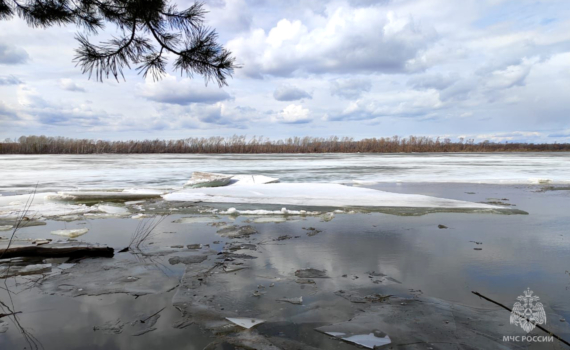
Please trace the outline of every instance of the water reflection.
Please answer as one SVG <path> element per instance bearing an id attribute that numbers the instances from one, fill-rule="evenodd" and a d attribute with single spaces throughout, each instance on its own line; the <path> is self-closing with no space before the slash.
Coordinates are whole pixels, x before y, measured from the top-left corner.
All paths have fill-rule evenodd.
<path id="1" fill-rule="evenodd" d="M 570 319 L 568 263 L 570 218 L 567 214 L 568 193 L 563 191 L 537 192 L 535 187 L 474 185 L 399 185 L 387 184 L 374 187 L 395 192 L 426 194 L 462 200 L 481 201 L 491 198 L 504 198 L 530 215 L 499 215 L 475 213 L 435 213 L 422 216 L 400 216 L 381 213 L 337 215 L 331 222 L 324 222 L 317 216 L 276 223 L 261 223 L 244 216 L 236 217 L 231 225 L 252 225 L 259 233 L 251 236 L 251 242 L 257 245 L 257 250 L 246 252 L 258 258 L 246 261 L 251 268 L 240 274 L 242 278 L 226 284 L 218 291 L 220 308 L 230 305 L 254 313 L 263 313 L 276 308 L 276 301 L 270 297 L 253 298 L 250 293 L 263 284 L 267 291 L 272 282 L 284 293 L 278 297 L 302 297 L 305 304 L 333 302 L 337 297 L 334 291 L 359 289 L 365 292 L 402 295 L 417 291 L 424 295 L 473 306 L 489 307 L 488 303 L 472 296 L 471 291 L 476 290 L 493 299 L 509 304 L 528 287 L 541 297 L 541 301 L 566 319 Z M 181 330 L 171 326 L 181 315 L 172 305 L 173 292 L 137 297 L 116 294 L 74 298 L 41 294 L 34 287 L 15 294 L 1 289 L 0 301 L 12 300 L 11 310 L 23 310 L 17 320 L 47 348 L 126 349 L 136 348 L 203 349 L 212 339 L 195 325 Z M 156 227 L 157 235 L 150 240 L 148 250 L 166 250 L 178 245 L 198 244 L 209 245 L 209 250 L 220 251 L 228 239 L 216 233 L 220 228 L 199 220 L 186 220 L 175 222 L 185 215 L 171 215 Z M 89 242 L 108 244 L 116 248 L 124 248 L 128 243 L 139 222 L 131 219 L 99 219 L 70 223 L 49 221 L 46 226 L 23 228 L 19 234 L 22 238 L 44 236 L 52 230 L 89 226 L 90 232 L 80 238 Z M 157 324 L 157 330 L 141 337 L 133 337 L 127 334 L 111 335 L 93 331 L 93 327 L 112 320 L 132 320 L 137 314 L 166 307 Z M 266 335 L 289 334 L 316 346 L 328 347 L 331 340 L 312 329 L 327 323 L 326 315 L 318 315 L 310 322 L 300 322 L 298 326 L 274 323 L 260 326 L 259 331 Z M 290 283 L 296 270 L 304 268 L 325 270 L 330 278 L 319 280 L 316 286 Z M 164 268 L 167 277 L 177 280 L 184 274 L 184 265 L 169 265 L 168 256 L 151 256 L 158 269 Z M 21 332 L 12 327 L 0 339 L 0 346 L 7 348 L 27 346 Z M 369 276 L 371 271 L 387 275 L 402 283 L 376 283 Z M 288 318 L 295 316 L 301 306 L 279 306 Z M 129 253 L 116 255 L 114 259 L 136 259 L 146 257 Z M 231 222 L 232 217 L 220 216 L 219 221 Z M 316 234 L 307 235 L 309 226 L 315 228 Z M 286 235 L 293 238 L 280 241 L 275 239 Z M 219 261 L 213 252 L 209 262 Z M 437 228 L 441 224 L 448 229 Z"/>

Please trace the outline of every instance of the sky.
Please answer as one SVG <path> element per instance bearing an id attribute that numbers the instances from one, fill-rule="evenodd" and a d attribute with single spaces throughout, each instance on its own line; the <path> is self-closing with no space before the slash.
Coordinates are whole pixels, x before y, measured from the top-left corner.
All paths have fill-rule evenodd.
<path id="1" fill-rule="evenodd" d="M 31 135 L 59 136 L 108 140 L 155 139 L 242 135 L 279 139 L 297 136 L 370 138 L 408 135 L 516 142 L 570 142 L 570 7 L 567 0 L 355 0 L 336 1 L 303 0 L 205 0 L 207 24 L 217 30 L 221 43 L 232 52 L 241 66 L 223 89 L 212 83 L 206 85 L 202 77 L 185 78 L 169 67 L 167 76 L 158 82 L 142 78 L 135 70 L 125 71 L 126 81 L 107 80 L 101 83 L 89 78 L 72 61 L 78 44 L 74 38 L 79 29 L 73 26 L 40 29 L 28 27 L 22 19 L 0 20 L 0 139 Z M 95 43 L 119 32 L 109 24 L 100 35 L 90 37 Z M 189 7 L 193 2 L 177 0 L 178 8 Z"/>

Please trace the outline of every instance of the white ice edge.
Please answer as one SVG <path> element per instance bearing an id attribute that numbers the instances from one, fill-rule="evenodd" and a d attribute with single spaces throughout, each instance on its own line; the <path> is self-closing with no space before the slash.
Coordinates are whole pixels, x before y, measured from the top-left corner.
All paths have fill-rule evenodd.
<path id="1" fill-rule="evenodd" d="M 471 209 L 503 209 L 503 207 L 478 203 L 411 194 L 400 194 L 358 187 L 353 187 L 335 184 L 299 183 L 275 183 L 277 184 L 237 186 L 185 189 L 162 196 L 166 201 L 189 201 L 215 203 L 250 204 L 264 204 L 293 205 L 303 207 L 398 207 L 421 208 L 448 208 Z"/>
<path id="2" fill-rule="evenodd" d="M 89 230 L 86 228 L 82 229 L 75 229 L 61 230 L 51 231 L 51 234 L 56 235 L 65 236 L 71 238 L 73 238 L 81 236 L 89 232 Z"/>

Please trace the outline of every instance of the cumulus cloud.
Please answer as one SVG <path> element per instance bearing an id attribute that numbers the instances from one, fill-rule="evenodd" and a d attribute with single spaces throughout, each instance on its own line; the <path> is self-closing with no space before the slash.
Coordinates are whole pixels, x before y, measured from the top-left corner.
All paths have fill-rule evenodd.
<path id="1" fill-rule="evenodd" d="M 313 97 L 309 93 L 297 87 L 289 85 L 281 85 L 274 91 L 273 96 L 277 101 L 292 101 L 299 100 L 305 98 L 310 99 Z"/>
<path id="2" fill-rule="evenodd" d="M 26 121 L 28 123 L 49 126 L 72 126 L 89 127 L 109 124 L 112 120 L 118 118 L 102 110 L 95 109 L 87 104 L 64 103 L 60 101 L 56 103 L 44 99 L 35 89 L 23 86 L 20 86 L 17 91 L 19 107 L 16 111 L 18 119 Z"/>
<path id="3" fill-rule="evenodd" d="M 23 49 L 19 47 L 15 46 L 11 44 L 0 43 L 0 64 L 12 65 L 25 63 L 28 61 L 29 57 L 28 53 Z"/>
<path id="4" fill-rule="evenodd" d="M 70 79 L 60 79 L 59 85 L 61 89 L 69 91 L 78 92 L 86 92 L 86 90 L 82 87 L 78 85 Z"/>
<path id="5" fill-rule="evenodd" d="M 408 17 L 401 17 L 380 7 L 362 8 L 339 7 L 329 12 L 321 25 L 311 28 L 299 20 L 283 19 L 267 32 L 262 29 L 253 30 L 249 35 L 232 40 L 226 45 L 246 64 L 238 73 L 258 78 L 265 74 L 280 76 L 287 76 L 300 72 L 318 73 L 345 73 L 366 72 L 401 73 L 407 71 L 406 62 L 412 59 L 437 38 L 435 30 L 423 27 Z"/>
<path id="6" fill-rule="evenodd" d="M 212 85 L 204 86 L 203 82 L 198 82 L 188 79 L 178 79 L 172 76 L 168 75 L 162 80 L 157 82 L 153 82 L 148 80 L 143 84 L 139 85 L 139 95 L 149 100 L 162 103 L 182 105 L 188 105 L 193 103 L 214 104 L 218 102 L 231 99 L 230 95 L 222 89 Z"/>
<path id="7" fill-rule="evenodd" d="M 372 84 L 369 79 L 357 78 L 348 78 L 344 79 L 337 79 L 330 82 L 331 95 L 335 95 L 343 97 L 348 99 L 352 99 L 359 98 L 362 94 L 371 90 Z"/>
<path id="8" fill-rule="evenodd" d="M 378 98 L 363 98 L 350 103 L 341 113 L 327 115 L 326 120 L 334 121 L 365 120 L 391 116 L 408 118 L 421 117 L 425 117 L 442 108 L 442 104 L 437 93 L 432 91 L 420 92 L 410 91 L 403 93 L 395 93 Z"/>
<path id="9" fill-rule="evenodd" d="M 237 70 L 228 88 L 206 87 L 198 75 L 192 80 L 169 76 L 157 83 L 142 80 L 135 71 L 125 71 L 127 82 L 90 85 L 71 76 L 74 42 L 72 33 L 64 28 L 52 28 L 48 31 L 31 30 L 24 21 L 0 21 L 0 33 L 12 33 L 0 39 L 0 101 L 0 138 L 15 136 L 5 126 L 17 124 L 26 134 L 48 132 L 64 135 L 81 129 L 96 130 L 91 136 L 119 139 L 154 136 L 174 138 L 186 135 L 183 130 L 208 130 L 209 135 L 234 133 L 234 129 L 248 128 L 248 133 L 272 137 L 298 134 L 297 130 L 310 124 L 314 131 L 323 135 L 343 133 L 357 138 L 371 135 L 414 134 L 434 134 L 510 137 L 514 139 L 565 141 L 569 130 L 567 93 L 570 89 L 570 20 L 570 8 L 557 0 L 548 5 L 534 1 L 532 6 L 517 6 L 505 1 L 394 0 L 274 0 L 207 0 L 207 23 L 218 31 L 222 43 L 231 50 L 242 68 Z M 543 136 L 524 134 L 510 135 L 514 125 L 526 132 L 541 131 Z M 108 130 L 133 133 L 113 135 Z M 17 65 L 29 61 L 32 56 L 35 64 Z M 369 127 L 382 122 L 381 130 Z M 77 93 L 88 88 L 88 94 Z"/>
<path id="10" fill-rule="evenodd" d="M 495 70 L 490 73 L 486 79 L 486 83 L 489 88 L 496 89 L 504 89 L 519 85 L 520 86 L 524 85 L 525 80 L 530 72 L 532 65 L 538 61 L 538 58 L 530 59 L 524 58 L 520 64 L 514 65 L 510 65 L 503 69 L 499 70 Z"/>
<path id="11" fill-rule="evenodd" d="M 10 75 L 6 76 L 0 76 L 0 85 L 16 85 L 23 84 L 23 83 L 20 79 L 13 75 Z"/>
<path id="12" fill-rule="evenodd" d="M 300 105 L 291 104 L 283 109 L 283 110 L 274 117 L 274 121 L 279 123 L 290 124 L 301 124 L 308 123 L 312 121 L 309 115 L 310 113 L 309 109 L 304 108 Z"/>
<path id="13" fill-rule="evenodd" d="M 252 23 L 252 15 L 245 0 L 225 0 L 221 1 L 211 1 L 206 3 L 209 13 L 206 15 L 208 23 L 219 30 L 232 32 L 233 33 L 245 31 L 249 29 Z"/>

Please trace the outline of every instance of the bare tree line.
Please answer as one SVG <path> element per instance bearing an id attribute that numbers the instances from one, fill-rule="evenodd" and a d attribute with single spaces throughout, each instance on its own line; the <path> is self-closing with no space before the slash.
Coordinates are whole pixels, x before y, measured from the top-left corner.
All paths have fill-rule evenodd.
<path id="1" fill-rule="evenodd" d="M 465 140 L 461 139 L 455 142 L 448 138 L 438 138 L 410 136 L 405 138 L 397 136 L 355 140 L 350 137 L 340 137 L 332 136 L 327 138 L 315 137 L 296 137 L 279 140 L 272 140 L 262 137 L 250 137 L 234 135 L 230 137 L 189 138 L 177 140 L 148 140 L 108 141 L 59 137 L 33 136 L 23 136 L 13 141 L 8 139 L 0 143 L 0 154 L 102 154 L 106 153 L 129 154 L 162 153 L 250 153 L 377 153 L 444 152 L 551 152 L 570 151 L 570 143 L 544 143 L 538 144 L 530 143 L 492 142 L 488 141 L 476 142 L 472 139 Z"/>

